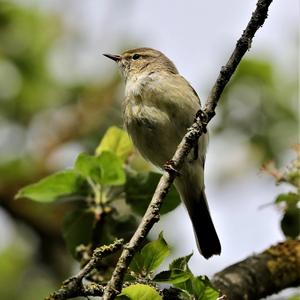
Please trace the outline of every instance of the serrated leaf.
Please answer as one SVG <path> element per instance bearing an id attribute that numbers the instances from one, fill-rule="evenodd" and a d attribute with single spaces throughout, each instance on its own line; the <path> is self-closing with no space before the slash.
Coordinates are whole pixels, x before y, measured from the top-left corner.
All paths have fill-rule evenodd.
<path id="1" fill-rule="evenodd" d="M 108 129 L 105 134 L 96 150 L 96 154 L 97 156 L 101 154 L 101 153 L 105 151 L 109 151 L 113 153 L 124 161 L 133 151 L 133 145 L 127 133 L 123 130 L 117 127 L 113 126 Z"/>
<path id="2" fill-rule="evenodd" d="M 74 257 L 76 253 L 76 247 L 82 244 L 86 245 L 90 243 L 92 238 L 93 230 L 95 222 L 95 214 L 91 211 L 87 209 L 81 209 L 77 209 L 67 214 L 64 220 L 63 229 L 63 236 L 67 245 L 67 247 Z"/>
<path id="3" fill-rule="evenodd" d="M 130 175 L 132 174 L 127 174 L 127 179 L 125 187 L 126 197 L 126 202 L 131 205 L 132 209 L 139 215 L 144 215 L 145 212 L 151 200 L 157 185 L 160 179 L 161 174 L 150 172 L 148 173 L 140 173 L 135 176 Z M 179 195 L 174 187 L 172 186 L 163 203 L 160 212 L 162 214 L 168 213 L 177 207 L 181 203 Z"/>
<path id="4" fill-rule="evenodd" d="M 78 157 L 75 163 L 75 169 L 83 176 L 87 178 L 89 177 L 96 183 L 106 185 L 122 185 L 125 183 L 126 179 L 122 161 L 114 154 L 110 152 L 105 151 L 98 156 L 91 156 L 82 152 Z"/>
<path id="5" fill-rule="evenodd" d="M 181 289 L 182 290 L 192 296 L 192 299 L 199 300 L 217 300 L 219 296 L 219 292 L 214 289 L 211 285 L 207 277 L 201 276 L 196 277 L 192 276 L 190 279 L 184 282 L 179 284 L 175 284 L 176 287 Z"/>
<path id="6" fill-rule="evenodd" d="M 205 290 L 205 283 L 200 276 L 198 277 L 194 277 L 194 276 L 190 279 L 191 283 L 191 290 L 188 291 L 195 297 L 195 300 L 197 299 L 198 300 L 202 299 L 203 300 L 207 300 L 203 298 Z"/>
<path id="7" fill-rule="evenodd" d="M 191 272 L 188 267 L 188 263 L 190 259 L 193 254 L 191 253 L 192 254 L 186 256 L 175 259 L 169 266 L 169 270 L 168 271 L 164 271 L 158 274 L 154 277 L 154 281 L 161 282 L 166 282 L 171 283 L 177 286 L 177 284 L 181 284 L 192 278 L 193 278 L 193 274 Z"/>
<path id="8" fill-rule="evenodd" d="M 130 287 L 123 288 L 121 294 L 117 295 L 117 299 L 121 299 L 140 300 L 163 300 L 159 293 L 152 287 L 149 286 L 144 284 L 136 284 L 132 285 L 128 286 Z"/>
<path id="9" fill-rule="evenodd" d="M 183 291 L 184 295 L 188 298 L 203 300 L 216 300 L 219 294 L 211 285 L 209 281 L 206 277 L 201 276 L 195 277 L 190 270 L 188 266 L 188 262 L 193 254 L 191 254 L 186 256 L 180 257 L 174 260 L 169 266 L 169 271 L 165 271 L 158 274 L 154 277 L 154 281 L 171 283 L 177 288 Z"/>
<path id="10" fill-rule="evenodd" d="M 220 295 L 220 293 L 215 289 L 211 286 L 206 286 L 205 289 L 204 293 L 203 298 L 200 299 L 203 300 L 215 300 L 219 299 Z"/>
<path id="11" fill-rule="evenodd" d="M 130 269 L 136 273 L 142 273 L 146 275 L 151 271 L 157 269 L 164 260 L 170 253 L 169 247 L 163 237 L 161 232 L 158 239 L 154 241 L 148 243 L 144 246 L 140 252 L 136 253 L 130 266 Z"/>
<path id="12" fill-rule="evenodd" d="M 220 297 L 220 293 L 214 288 L 212 286 L 209 280 L 206 276 L 200 276 L 196 277 L 196 279 L 198 282 L 199 280 L 204 283 L 204 291 L 202 295 L 202 298 L 199 298 L 199 300 L 216 300 Z"/>
<path id="13" fill-rule="evenodd" d="M 189 271 L 185 271 L 178 269 L 171 269 L 173 270 L 163 271 L 159 273 L 154 277 L 153 281 L 158 282 L 163 282 L 173 284 L 175 285 L 186 281 L 190 279 L 192 275 Z"/>
<path id="14" fill-rule="evenodd" d="M 42 179 L 36 183 L 27 186 L 21 189 L 15 197 L 18 198 L 25 197 L 35 201 L 42 202 L 51 202 L 55 200 L 64 196 L 73 194 L 77 193 L 81 190 L 84 180 L 82 177 L 77 174 L 72 170 L 68 170 L 64 171 L 58 172 Z"/>
<path id="15" fill-rule="evenodd" d="M 190 254 L 186 256 L 180 257 L 172 261 L 169 267 L 170 270 L 175 269 L 179 269 L 185 271 L 189 271 L 188 264 L 189 261 L 193 254 L 193 253 Z"/>

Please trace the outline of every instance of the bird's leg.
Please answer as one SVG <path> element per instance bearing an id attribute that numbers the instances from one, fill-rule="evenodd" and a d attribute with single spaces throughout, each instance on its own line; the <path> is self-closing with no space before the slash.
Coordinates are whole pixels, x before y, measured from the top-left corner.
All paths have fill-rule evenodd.
<path id="1" fill-rule="evenodd" d="M 207 133 L 207 129 L 206 128 L 208 121 L 208 116 L 206 112 L 204 110 L 200 109 L 199 109 L 196 114 L 194 121 L 198 123 L 200 120 L 202 127 L 203 133 Z"/>

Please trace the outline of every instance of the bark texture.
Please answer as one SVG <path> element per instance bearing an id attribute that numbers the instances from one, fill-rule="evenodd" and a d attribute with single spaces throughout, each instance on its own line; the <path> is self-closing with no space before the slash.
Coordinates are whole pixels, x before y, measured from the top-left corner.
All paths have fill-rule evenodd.
<path id="1" fill-rule="evenodd" d="M 286 241 L 271 247 L 259 254 L 251 256 L 242 261 L 228 267 L 220 272 L 215 274 L 212 280 L 212 284 L 226 296 L 228 300 L 257 300 L 276 293 L 286 288 L 300 285 L 300 240 L 286 240 Z"/>

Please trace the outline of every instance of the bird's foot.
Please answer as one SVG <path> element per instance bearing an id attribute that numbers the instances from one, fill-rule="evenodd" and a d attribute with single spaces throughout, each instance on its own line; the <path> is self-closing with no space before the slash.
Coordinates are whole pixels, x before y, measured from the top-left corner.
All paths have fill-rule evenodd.
<path id="1" fill-rule="evenodd" d="M 202 128 L 204 133 L 207 133 L 207 128 L 206 128 L 208 121 L 208 116 L 206 112 L 204 110 L 200 109 L 199 109 L 196 114 L 194 122 L 198 122 L 200 119 L 201 125 L 202 123 Z"/>
<path id="2" fill-rule="evenodd" d="M 167 161 L 164 165 L 164 170 L 170 173 L 172 173 L 176 176 L 181 176 L 181 173 L 180 172 L 176 170 L 174 161 L 172 160 Z"/>

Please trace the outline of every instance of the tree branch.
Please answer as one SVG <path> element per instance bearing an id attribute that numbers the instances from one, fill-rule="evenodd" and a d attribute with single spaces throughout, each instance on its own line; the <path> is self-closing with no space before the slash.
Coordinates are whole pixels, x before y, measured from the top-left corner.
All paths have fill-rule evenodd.
<path id="1" fill-rule="evenodd" d="M 273 0 L 258 0 L 256 8 L 248 24 L 241 37 L 238 41 L 234 50 L 226 65 L 222 69 L 211 91 L 205 106 L 204 113 L 197 115 L 196 120 L 193 125 L 189 128 L 187 133 L 179 145 L 172 159 L 175 168 L 179 171 L 188 154 L 199 138 L 206 130 L 206 126 L 211 119 L 215 114 L 215 109 L 221 95 L 226 85 L 230 79 L 246 51 L 250 48 L 252 40 L 256 32 L 263 24 L 267 16 L 269 6 Z M 135 253 L 142 243 L 155 222 L 159 221 L 159 212 L 162 202 L 169 190 L 172 183 L 176 176 L 175 172 L 165 171 L 162 176 L 159 182 L 155 192 L 146 212 L 141 222 L 133 236 L 122 252 L 111 278 L 104 291 L 103 300 L 109 300 L 114 299 L 121 290 L 124 276 L 131 261 Z"/>
<path id="2" fill-rule="evenodd" d="M 221 291 L 229 299 L 252 300 L 256 300 L 271 295 L 289 287 L 298 286 L 300 283 L 300 240 L 286 240 L 286 241 L 271 247 L 259 254 L 251 256 L 244 260 L 226 268 L 213 276 L 212 281 L 213 286 Z"/>
<path id="3" fill-rule="evenodd" d="M 61 288 L 53 293 L 48 297 L 44 300 L 62 300 L 72 298 L 79 296 L 100 296 L 103 292 L 103 286 L 94 283 L 84 286 L 82 282 L 83 278 L 89 274 L 97 265 L 100 260 L 104 257 L 117 251 L 122 247 L 123 243 L 123 239 L 119 239 L 110 245 L 107 246 L 105 245 L 95 249 L 92 257 L 88 263 L 78 272 L 78 274 L 66 280 L 63 284 Z"/>
<path id="4" fill-rule="evenodd" d="M 209 121 L 215 114 L 215 109 L 217 105 L 219 99 L 225 87 L 229 81 L 236 69 L 246 51 L 250 49 L 252 42 L 252 40 L 257 30 L 262 27 L 268 15 L 268 9 L 273 0 L 258 0 L 255 11 L 252 14 L 252 16 L 247 26 L 242 35 L 237 42 L 236 46 L 229 59 L 225 66 L 222 67 L 218 77 L 209 95 L 205 106 L 205 110 L 209 117 Z"/>

